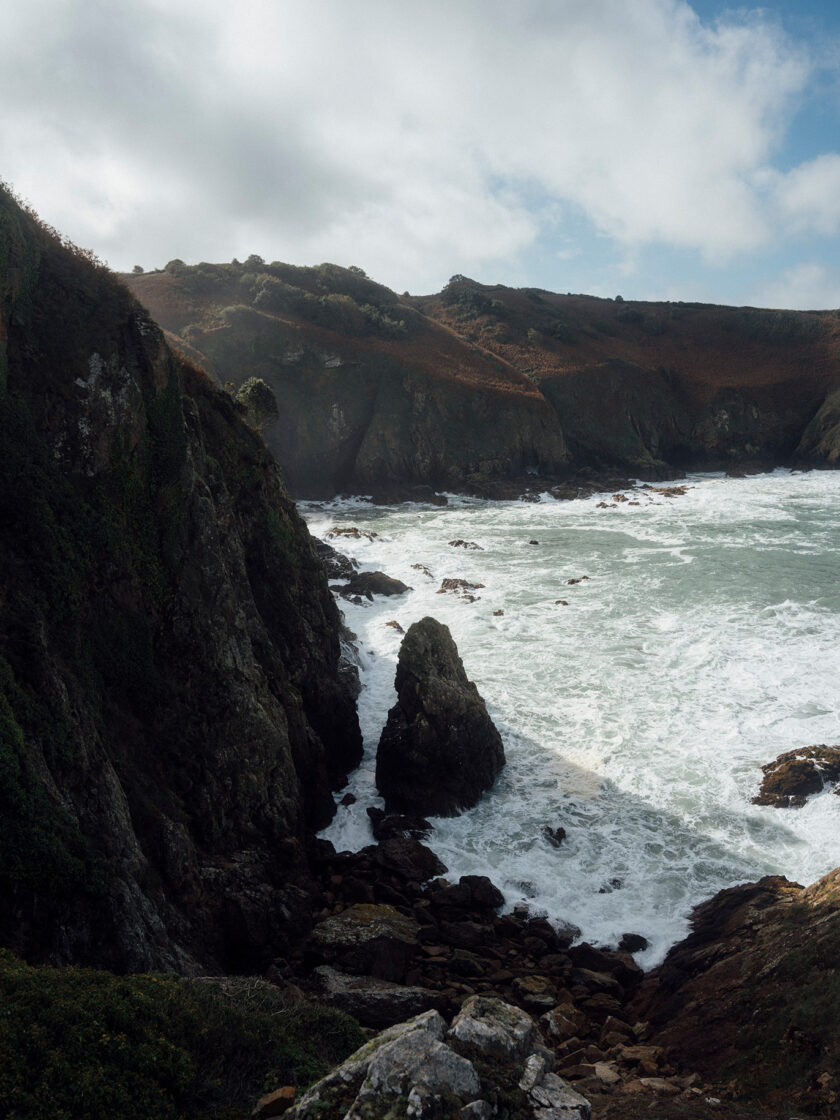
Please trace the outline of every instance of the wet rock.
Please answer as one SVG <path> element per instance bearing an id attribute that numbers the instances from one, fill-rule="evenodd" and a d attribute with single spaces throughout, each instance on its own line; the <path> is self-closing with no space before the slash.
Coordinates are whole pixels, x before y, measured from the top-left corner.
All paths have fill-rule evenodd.
<path id="1" fill-rule="evenodd" d="M 451 547 L 459 547 L 468 550 L 474 550 L 483 551 L 483 548 L 475 542 L 463 540 L 464 539 L 456 539 L 448 542 Z"/>
<path id="2" fill-rule="evenodd" d="M 568 601 L 561 599 L 557 599 L 559 600 L 555 600 L 555 605 L 561 605 L 566 606 L 568 605 Z"/>
<path id="3" fill-rule="evenodd" d="M 494 781 L 505 760 L 501 739 L 474 684 L 469 681 L 448 628 L 428 617 L 411 626 L 401 645 L 395 683 L 398 699 L 389 715 L 379 743 L 376 766 L 376 783 L 389 809 L 420 814 L 453 815 L 475 804 Z"/>
<path id="4" fill-rule="evenodd" d="M 537 546 L 539 545 L 539 541 L 535 539 L 529 539 L 528 544 L 532 546 Z"/>
<path id="5" fill-rule="evenodd" d="M 368 807 L 367 812 L 371 822 L 374 839 L 382 841 L 395 837 L 423 839 L 433 831 L 433 825 L 423 817 L 394 813 L 390 813 L 376 807 Z"/>
<path id="6" fill-rule="evenodd" d="M 423 882 L 445 873 L 447 868 L 432 850 L 413 837 L 392 835 L 380 843 L 376 851 L 376 861 L 386 869 L 396 872 L 408 882 Z"/>
<path id="7" fill-rule="evenodd" d="M 478 583 L 473 583 L 461 578 L 444 578 L 437 593 L 453 592 L 459 595 L 464 596 L 474 590 L 482 589 L 485 585 Z"/>
<path id="8" fill-rule="evenodd" d="M 575 578 L 570 578 L 565 582 L 569 585 L 574 585 L 579 584 L 590 579 L 590 577 L 586 575 Z"/>
<path id="9" fill-rule="evenodd" d="M 496 617 L 504 616 L 505 613 L 503 609 L 498 609 L 493 611 L 493 615 Z"/>
<path id="10" fill-rule="evenodd" d="M 774 806 L 779 808 L 802 807 L 809 796 L 822 790 L 827 782 L 836 782 L 840 780 L 840 746 L 829 747 L 822 744 L 782 753 L 776 760 L 761 767 L 764 775 L 759 792 L 752 800 L 754 804 Z"/>
<path id="11" fill-rule="evenodd" d="M 350 806 L 356 803 L 356 798 L 353 794 L 348 792 L 340 800 L 339 804 L 346 807 Z"/>
<path id="12" fill-rule="evenodd" d="M 360 540 L 364 539 L 371 541 L 378 538 L 379 534 L 373 531 L 363 531 L 356 527 L 352 526 L 344 526 L 340 527 L 334 526 L 327 531 L 326 536 L 330 538 L 340 537 Z"/>
<path id="13" fill-rule="evenodd" d="M 649 945 L 648 940 L 643 936 L 636 933 L 629 932 L 623 934 L 618 946 L 619 950 L 633 954 L 647 949 Z"/>
<path id="14" fill-rule="evenodd" d="M 566 830 L 562 827 L 553 828 L 547 824 L 543 829 L 543 834 L 553 847 L 559 848 L 567 835 Z"/>
<path id="15" fill-rule="evenodd" d="M 317 554 L 324 564 L 326 571 L 329 580 L 347 580 L 352 578 L 356 573 L 357 566 L 353 560 L 340 552 L 327 542 L 313 538 L 313 545 Z"/>
<path id="16" fill-rule="evenodd" d="M 424 565 L 419 563 L 415 563 L 410 566 L 415 570 L 419 570 L 423 574 L 432 580 L 434 577 L 431 571 Z"/>
<path id="17" fill-rule="evenodd" d="M 355 904 L 339 914 L 326 919 L 315 926 L 310 939 L 310 947 L 328 963 L 346 972 L 365 974 L 385 980 L 401 981 L 418 947 L 417 937 L 419 926 L 415 920 L 396 910 L 393 906 L 380 904 Z"/>
<path id="18" fill-rule="evenodd" d="M 405 631 L 401 624 L 395 620 L 389 620 L 384 624 L 388 627 L 393 629 L 401 635 L 404 635 Z"/>
<path id="19" fill-rule="evenodd" d="M 380 571 L 373 572 L 356 572 L 348 582 L 337 589 L 344 598 L 351 598 L 355 596 L 364 596 L 370 601 L 374 595 L 392 596 L 400 595 L 413 589 L 401 581 L 393 578 Z"/>

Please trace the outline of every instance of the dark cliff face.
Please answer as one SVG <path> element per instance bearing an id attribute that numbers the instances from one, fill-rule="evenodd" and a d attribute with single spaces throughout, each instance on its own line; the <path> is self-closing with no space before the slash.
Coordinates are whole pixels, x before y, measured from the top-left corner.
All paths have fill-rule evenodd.
<path id="1" fill-rule="evenodd" d="M 111 275 L 43 229 L 0 190 L 0 700 L 0 940 L 37 960 L 90 962 L 118 969 L 259 968 L 308 922 L 307 830 L 327 822 L 333 808 L 329 791 L 360 756 L 360 737 L 352 699 L 338 677 L 339 619 L 309 537 L 259 436 L 244 424 L 235 403 L 190 362 L 173 356 L 156 325 Z"/>
<path id="2" fill-rule="evenodd" d="M 315 496 L 343 491 L 390 492 L 417 484 L 482 493 L 492 481 L 533 474 L 558 476 L 583 466 L 663 477 L 683 469 L 725 469 L 742 463 L 836 465 L 836 417 L 830 394 L 840 386 L 840 319 L 835 312 L 791 312 L 685 304 L 648 304 L 483 285 L 456 276 L 437 297 L 399 297 L 356 270 L 327 265 L 307 269 L 253 259 L 245 264 L 188 266 L 172 261 L 163 272 L 125 278 L 152 315 L 208 366 L 221 383 L 262 377 L 276 394 L 280 417 L 264 431 L 296 495 Z"/>

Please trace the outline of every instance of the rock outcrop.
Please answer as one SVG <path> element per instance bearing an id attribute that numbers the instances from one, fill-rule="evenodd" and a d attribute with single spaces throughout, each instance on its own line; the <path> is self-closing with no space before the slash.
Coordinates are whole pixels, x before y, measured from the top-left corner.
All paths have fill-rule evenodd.
<path id="1" fill-rule="evenodd" d="M 840 1033 L 836 1014 L 840 985 L 836 951 L 840 938 L 840 871 L 835 871 L 806 889 L 777 876 L 726 890 L 694 909 L 691 935 L 671 950 L 662 966 L 646 976 L 629 1014 L 648 1021 L 648 1042 L 663 1049 L 670 1060 L 728 1088 L 728 1095 L 783 1109 L 785 1115 L 836 1115 L 840 1080 Z"/>
<path id="2" fill-rule="evenodd" d="M 840 746 L 815 745 L 783 753 L 778 758 L 762 767 L 764 775 L 759 792 L 752 800 L 754 804 L 773 806 L 779 808 L 799 808 L 805 805 L 808 797 L 821 791 L 827 782 L 840 782 Z"/>
<path id="3" fill-rule="evenodd" d="M 0 941 L 37 961 L 90 963 L 119 970 L 258 970 L 308 927 L 312 885 L 306 848 L 308 831 L 325 823 L 333 812 L 330 790 L 359 759 L 361 744 L 352 695 L 339 674 L 339 617 L 311 540 L 261 439 L 242 420 L 237 404 L 188 361 L 172 354 L 157 326 L 112 275 L 82 252 L 67 247 L 0 189 L 0 783 Z"/>
<path id="4" fill-rule="evenodd" d="M 469 681 L 448 628 L 429 616 L 409 627 L 401 645 L 395 681 L 398 699 L 389 714 L 379 742 L 376 766 L 376 782 L 389 810 L 426 815 L 453 815 L 475 804 L 483 793 L 491 787 L 505 760 L 502 742 L 474 683 Z"/>
<path id="5" fill-rule="evenodd" d="M 415 1118 L 443 1116 L 465 1120 L 486 1120 L 502 1114 L 543 1119 L 588 1120 L 591 1110 L 589 1102 L 554 1073 L 554 1055 L 538 1041 L 533 1021 L 522 1011 L 495 999 L 472 997 L 466 1001 L 449 1029 L 440 1014 L 432 1010 L 384 1031 L 310 1089 L 286 1115 L 292 1120 L 302 1120 L 316 1114 L 324 1120 L 341 1120 L 345 1117 L 379 1117 L 402 1115 Z"/>

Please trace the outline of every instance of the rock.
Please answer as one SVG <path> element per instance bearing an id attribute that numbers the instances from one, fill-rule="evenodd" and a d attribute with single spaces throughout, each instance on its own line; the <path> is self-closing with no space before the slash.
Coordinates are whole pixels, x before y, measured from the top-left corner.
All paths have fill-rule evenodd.
<path id="1" fill-rule="evenodd" d="M 537 1015 L 545 1013 L 555 1006 L 557 998 L 557 987 L 548 977 L 532 974 L 525 976 L 519 977 L 513 981 L 513 990 L 519 1004 L 526 1010 Z"/>
<path id="2" fill-rule="evenodd" d="M 404 635 L 405 631 L 401 624 L 395 620 L 389 620 L 384 624 L 388 627 L 393 629 L 401 635 Z"/>
<path id="3" fill-rule="evenodd" d="M 331 580 L 350 580 L 356 573 L 356 565 L 350 558 L 339 552 L 329 543 L 313 538 L 313 545 L 317 554 L 324 564 L 326 570 L 327 578 Z"/>
<path id="4" fill-rule="evenodd" d="M 411 565 L 412 569 L 419 570 L 426 576 L 431 579 L 435 578 L 434 577 L 430 570 L 424 565 L 419 563 L 415 563 Z"/>
<path id="5" fill-rule="evenodd" d="M 364 974 L 387 980 L 400 981 L 417 949 L 418 923 L 387 904 L 354 904 L 339 914 L 321 921 L 313 930 L 310 941 L 311 948 L 328 962 L 347 972 Z"/>
<path id="6" fill-rule="evenodd" d="M 568 1002 L 556 1006 L 541 1016 L 539 1023 L 545 1037 L 551 1042 L 556 1045 L 569 1039 L 583 1037 L 587 1032 L 589 1025 L 586 1015 L 572 1003 Z"/>
<path id="7" fill-rule="evenodd" d="M 589 1120 L 590 1104 L 553 1073 L 553 1055 L 533 1037 L 533 1024 L 525 1013 L 497 999 L 467 999 L 447 1034 L 441 1017 L 433 1010 L 381 1033 L 305 1093 L 289 1115 L 293 1120 L 304 1120 L 316 1114 L 324 1120 L 383 1116 L 434 1117 L 467 1120 L 489 1120 L 498 1113 L 494 1104 L 503 1089 L 506 1096 L 517 1093 L 518 1115 L 531 1115 L 537 1120 Z M 482 1078 L 478 1075 L 473 1060 L 482 1059 Z"/>
<path id="8" fill-rule="evenodd" d="M 528 542 L 529 545 L 535 546 L 539 545 L 539 541 L 535 539 L 530 539 Z"/>
<path id="9" fill-rule="evenodd" d="M 351 806 L 356 803 L 356 798 L 353 794 L 348 792 L 340 799 L 339 804 L 345 807 Z"/>
<path id="10" fill-rule="evenodd" d="M 349 975 L 325 965 L 317 967 L 314 971 L 322 987 L 322 1002 L 339 1009 L 354 1017 L 364 1026 L 378 1028 L 390 1026 L 432 1009 L 443 1011 L 446 1003 L 439 993 L 419 986 L 407 986 L 368 976 Z"/>
<path id="11" fill-rule="evenodd" d="M 252 1117 L 257 1117 L 263 1120 L 280 1115 L 288 1110 L 294 1103 L 296 1089 L 292 1086 L 285 1086 L 260 1098 L 252 1113 Z"/>
<path id="12" fill-rule="evenodd" d="M 378 538 L 379 534 L 373 531 L 363 531 L 354 526 L 347 526 L 339 527 L 333 526 L 326 534 L 327 537 L 344 537 L 354 539 L 364 539 L 370 541 Z"/>
<path id="13" fill-rule="evenodd" d="M 376 851 L 376 859 L 383 867 L 396 872 L 408 882 L 425 882 L 446 872 L 447 868 L 437 856 L 417 839 L 413 837 L 391 835 L 380 843 Z"/>
<path id="14" fill-rule="evenodd" d="M 339 593 L 346 598 L 354 596 L 364 596 L 370 600 L 374 595 L 393 596 L 402 594 L 413 589 L 401 581 L 393 578 L 380 571 L 355 573 L 348 582 L 339 588 Z"/>
<path id="15" fill-rule="evenodd" d="M 752 800 L 754 804 L 772 806 L 782 808 L 803 806 L 809 796 L 822 790 L 826 782 L 837 782 L 840 778 L 840 746 L 829 747 L 822 744 L 782 753 L 776 760 L 763 766 L 764 775 L 759 792 Z"/>
<path id="16" fill-rule="evenodd" d="M 498 609 L 493 611 L 493 615 L 496 617 L 504 616 L 505 613 L 503 609 Z"/>
<path id="17" fill-rule="evenodd" d="M 376 782 L 389 810 L 451 816 L 475 804 L 494 781 L 505 760 L 501 739 L 474 684 L 467 679 L 458 651 L 447 627 L 428 617 L 410 627 L 401 645 L 395 682 L 398 700 L 390 712 L 379 743 L 376 766 Z"/>
<path id="18" fill-rule="evenodd" d="M 562 842 L 567 836 L 566 830 L 562 827 L 551 828 L 548 824 L 543 827 L 543 834 L 552 846 L 556 848 L 560 847 Z"/>
<path id="19" fill-rule="evenodd" d="M 642 935 L 635 933 L 625 933 L 620 940 L 618 946 L 619 950 L 633 954 L 647 949 L 649 944 L 648 940 Z"/>
<path id="20" fill-rule="evenodd" d="M 475 1047 L 488 1056 L 506 1060 L 524 1060 L 533 1048 L 536 1037 L 534 1024 L 530 1016 L 520 1009 L 504 1003 L 500 999 L 477 996 L 472 996 L 466 1000 L 448 1032 L 448 1037 Z"/>
<path id="21" fill-rule="evenodd" d="M 440 594 L 452 592 L 461 598 L 472 603 L 478 598 L 470 593 L 475 590 L 482 589 L 485 585 L 478 583 L 472 583 L 461 578 L 447 578 L 442 581 L 437 593 Z"/>
<path id="22" fill-rule="evenodd" d="M 429 821 L 422 817 L 387 812 L 376 807 L 368 807 L 367 813 L 371 821 L 374 838 L 378 841 L 382 841 L 395 837 L 422 839 L 432 833 L 433 827 Z"/>
<path id="23" fill-rule="evenodd" d="M 561 605 L 565 606 L 568 605 L 568 601 L 561 599 L 557 599 L 559 600 L 555 600 L 555 605 Z"/>
<path id="24" fill-rule="evenodd" d="M 481 546 L 474 542 L 468 541 L 461 539 L 457 539 L 448 542 L 451 547 L 460 547 L 469 550 L 476 550 L 481 551 L 485 550 Z"/>

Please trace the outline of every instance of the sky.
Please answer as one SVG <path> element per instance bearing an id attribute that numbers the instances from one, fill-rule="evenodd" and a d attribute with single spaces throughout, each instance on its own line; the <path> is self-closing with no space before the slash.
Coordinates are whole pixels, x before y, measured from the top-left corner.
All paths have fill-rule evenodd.
<path id="1" fill-rule="evenodd" d="M 5 6 L 0 44 L 0 176 L 49 223 L 118 270 L 162 268 L 170 259 L 221 262 L 256 254 L 271 262 L 353 264 L 399 292 L 434 293 L 456 272 L 480 281 L 634 299 L 679 300 L 790 308 L 840 308 L 840 2 L 817 0 L 735 7 L 712 0 L 227 0 L 28 0 Z"/>

